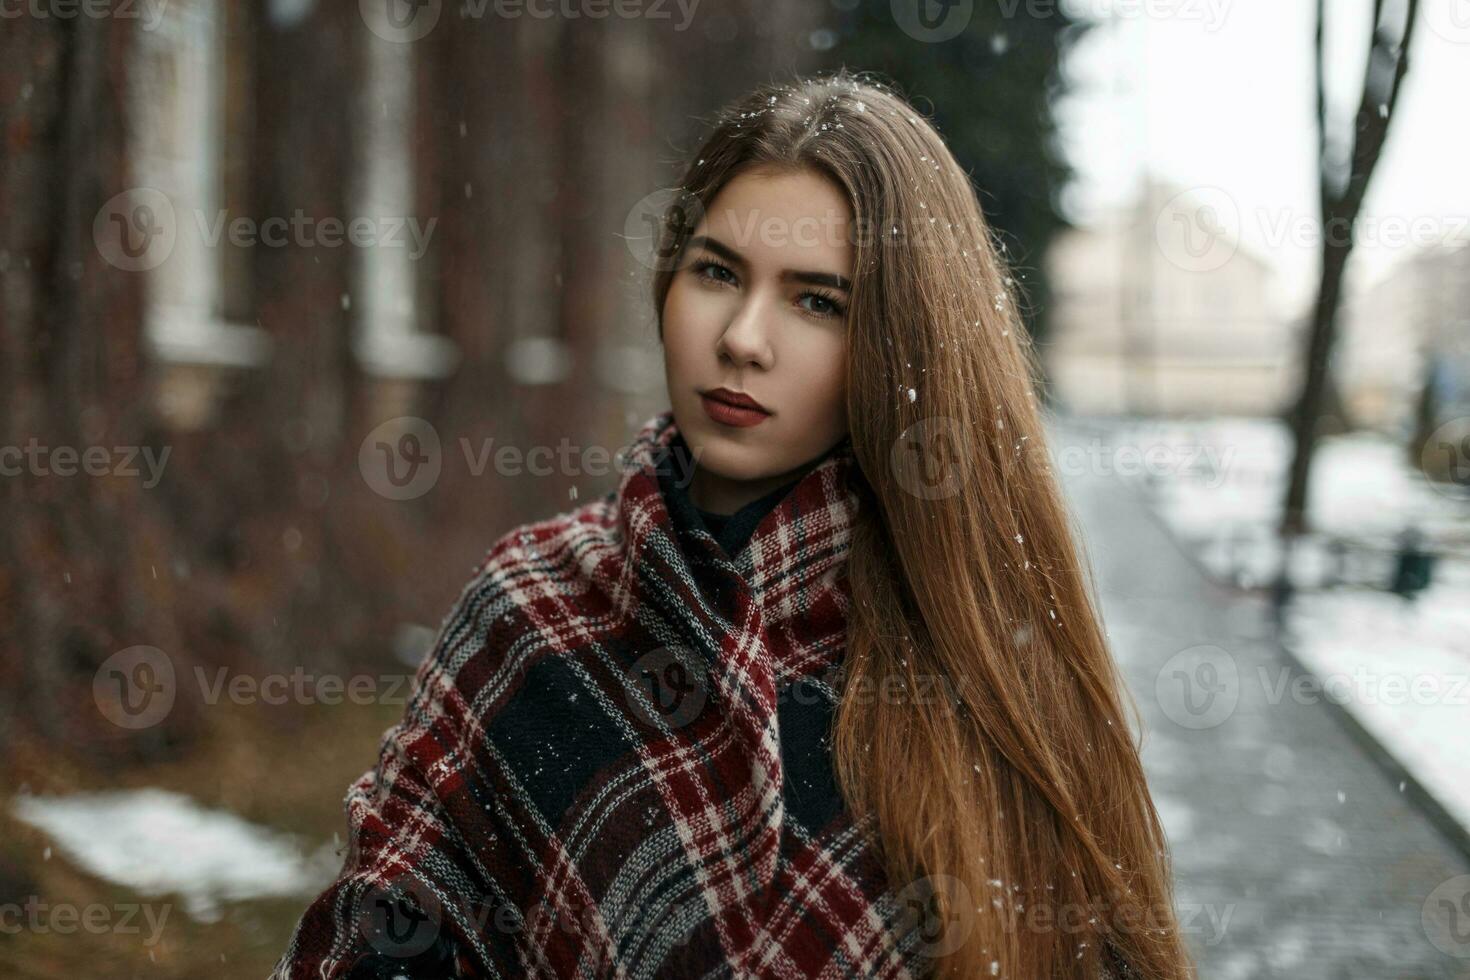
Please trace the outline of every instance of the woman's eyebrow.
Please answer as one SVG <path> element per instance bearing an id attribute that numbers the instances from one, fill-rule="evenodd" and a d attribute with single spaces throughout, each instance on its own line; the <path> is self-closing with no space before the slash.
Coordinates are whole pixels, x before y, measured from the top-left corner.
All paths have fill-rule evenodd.
<path id="1" fill-rule="evenodd" d="M 851 293 L 850 279 L 839 274 L 811 271 L 786 269 L 781 272 L 780 277 L 783 281 L 794 281 L 812 285 L 826 286 Z M 690 239 L 688 243 L 689 248 L 702 247 L 743 268 L 747 263 L 738 252 L 721 242 L 707 235 L 699 235 Z"/>

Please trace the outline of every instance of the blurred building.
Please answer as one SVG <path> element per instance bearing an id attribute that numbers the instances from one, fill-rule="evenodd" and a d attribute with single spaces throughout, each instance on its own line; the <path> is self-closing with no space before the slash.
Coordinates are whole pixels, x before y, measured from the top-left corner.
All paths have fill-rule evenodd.
<path id="1" fill-rule="evenodd" d="M 333 436 L 398 415 L 457 409 L 462 424 L 488 426 L 531 443 L 573 431 L 608 447 L 622 445 L 630 426 L 668 404 L 648 288 L 651 270 L 633 241 L 652 199 L 673 181 L 682 153 L 706 125 L 696 116 L 801 58 L 819 10 L 777 6 L 758 17 L 758 30 L 740 33 L 730 12 L 709 16 L 727 41 L 701 50 L 661 17 L 613 17 L 596 21 L 497 15 L 497 8 L 422 8 L 428 33 L 411 44 L 368 16 L 377 7 L 290 0 L 256 6 L 213 0 L 180 0 L 160 9 L 157 25 L 141 33 L 126 100 L 136 126 L 128 150 L 136 193 L 115 208 L 122 220 L 148 222 L 168 235 L 155 260 L 133 264 L 145 277 L 144 324 L 158 413 L 175 430 L 209 430 L 243 379 L 271 376 L 282 365 L 313 385 L 314 427 Z M 669 87 L 657 66 L 719 80 L 708 87 Z M 300 217 L 277 248 L 265 236 Z M 340 230 L 365 223 L 366 245 Z M 250 240 L 236 242 L 236 221 Z"/>
<path id="2" fill-rule="evenodd" d="M 213 424 L 222 396 L 238 372 L 261 367 L 274 354 L 273 336 L 259 325 L 251 249 L 256 241 L 302 248 L 300 221 L 287 233 L 280 223 L 307 217 L 305 206 L 275 217 L 254 209 L 258 173 L 252 172 L 250 143 L 257 105 L 251 16 L 218 0 L 187 0 L 164 10 L 155 29 L 138 33 L 139 54 L 129 95 L 135 127 L 130 154 L 138 185 L 161 192 L 153 213 L 172 243 L 158 261 L 146 264 L 145 336 L 156 363 L 159 415 L 178 429 L 199 429 Z M 418 273 L 407 249 L 383 243 L 388 236 L 376 228 L 370 245 L 350 248 L 349 282 L 336 301 L 353 332 L 351 344 L 358 369 L 380 381 L 383 395 L 403 390 L 400 382 L 443 379 L 457 364 L 457 350 L 452 340 L 424 328 Z M 353 151 L 361 170 L 339 176 L 349 189 L 342 224 L 351 216 L 399 220 L 416 214 L 411 147 L 415 65 L 409 45 L 395 44 L 362 30 L 356 34 L 363 65 Z M 272 8 L 272 26 L 286 29 L 310 6 L 293 13 Z M 307 240 L 306 247 L 345 249 Z"/>
<path id="3" fill-rule="evenodd" d="M 1233 201 L 1219 188 L 1182 189 L 1149 179 L 1133 202 L 1088 227 L 1073 229 L 1057 237 L 1045 257 L 1054 292 L 1050 339 L 1041 348 L 1058 403 L 1074 413 L 1173 415 L 1206 414 L 1262 415 L 1279 413 L 1289 396 L 1297 334 L 1288 320 L 1272 310 L 1267 294 L 1272 274 L 1269 264 L 1240 245 L 1238 212 Z"/>
<path id="4" fill-rule="evenodd" d="M 1470 245 L 1454 247 L 1435 246 L 1414 252 L 1392 268 L 1384 277 L 1345 303 L 1337 364 L 1344 401 L 1355 423 L 1393 433 L 1409 427 L 1426 386 L 1431 386 L 1432 412 L 1442 417 L 1470 412 Z"/>

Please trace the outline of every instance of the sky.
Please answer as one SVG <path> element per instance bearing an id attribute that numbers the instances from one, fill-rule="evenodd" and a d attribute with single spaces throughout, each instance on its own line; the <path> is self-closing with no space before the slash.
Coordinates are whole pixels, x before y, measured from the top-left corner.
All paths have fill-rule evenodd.
<path id="1" fill-rule="evenodd" d="M 1319 246 L 1311 240 L 1318 225 L 1313 39 L 1315 0 L 1074 0 L 1062 7 L 1098 21 L 1063 63 L 1073 91 L 1058 107 L 1063 151 L 1078 173 L 1062 202 L 1069 217 L 1083 224 L 1104 209 L 1125 203 L 1145 170 L 1183 189 L 1216 187 L 1225 191 L 1238 209 L 1241 246 L 1267 260 L 1278 272 L 1271 297 L 1284 314 L 1299 313 L 1315 292 Z M 1387 144 L 1369 188 L 1349 277 L 1350 292 L 1372 284 L 1417 247 L 1407 240 L 1411 221 L 1419 220 L 1418 237 L 1470 242 L 1470 72 L 1470 0 L 1421 0 L 1408 71 L 1391 122 Z M 1328 0 L 1326 40 L 1329 114 L 1348 126 L 1362 85 L 1372 0 Z"/>

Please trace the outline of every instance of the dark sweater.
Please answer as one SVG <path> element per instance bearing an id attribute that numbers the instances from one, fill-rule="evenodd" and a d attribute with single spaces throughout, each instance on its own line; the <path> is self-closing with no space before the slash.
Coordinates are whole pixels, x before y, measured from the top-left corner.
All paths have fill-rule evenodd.
<path id="1" fill-rule="evenodd" d="M 659 482 L 661 491 L 671 515 L 688 526 L 701 525 L 713 536 L 727 556 L 734 558 L 745 545 L 760 522 L 801 481 L 799 476 L 746 504 L 732 514 L 719 514 L 696 507 L 689 493 L 689 479 L 693 472 L 692 453 L 679 435 L 669 447 L 675 455 L 674 463 L 669 472 L 660 473 Z"/>

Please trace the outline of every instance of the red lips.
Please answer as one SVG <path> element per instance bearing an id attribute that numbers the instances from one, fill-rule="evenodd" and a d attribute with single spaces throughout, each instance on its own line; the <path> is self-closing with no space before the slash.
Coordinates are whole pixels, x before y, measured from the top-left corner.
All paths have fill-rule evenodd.
<path id="1" fill-rule="evenodd" d="M 720 387 L 703 392 L 704 396 L 739 408 L 744 408 L 770 414 L 768 410 L 752 397 L 747 394 L 736 392 L 724 387 Z"/>
<path id="2" fill-rule="evenodd" d="M 707 415 L 714 421 L 723 425 L 742 428 L 753 426 L 762 422 L 770 416 L 769 412 L 749 395 L 721 387 L 701 393 L 702 405 Z"/>

